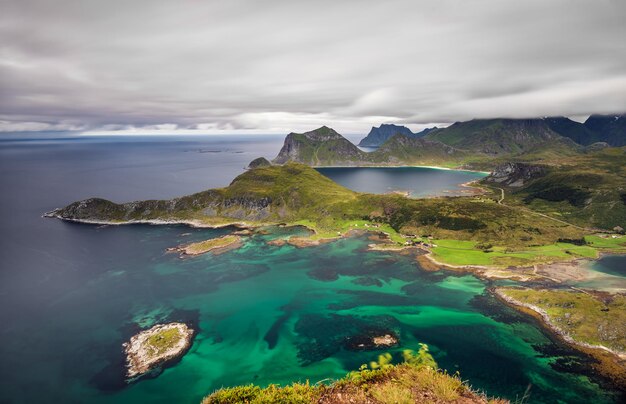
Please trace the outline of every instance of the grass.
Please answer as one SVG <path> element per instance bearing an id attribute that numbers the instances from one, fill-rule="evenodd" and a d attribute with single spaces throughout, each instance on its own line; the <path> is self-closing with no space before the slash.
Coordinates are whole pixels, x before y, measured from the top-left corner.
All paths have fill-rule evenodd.
<path id="1" fill-rule="evenodd" d="M 587 293 L 576 291 L 522 289 L 504 288 L 499 290 L 519 302 L 536 306 L 545 311 L 549 317 L 551 322 L 576 341 L 594 345 L 601 345 L 619 352 L 626 353 L 626 296 L 618 294 L 612 295 L 607 294 L 596 296 Z"/>
<path id="2" fill-rule="evenodd" d="M 159 332 L 150 336 L 146 341 L 146 348 L 149 349 L 154 356 L 157 356 L 162 354 L 175 345 L 183 338 L 178 328 L 169 328 L 171 329 L 166 329 Z"/>
<path id="3" fill-rule="evenodd" d="M 478 265 L 503 267 L 514 265 L 519 266 L 570 260 L 581 258 L 597 258 L 598 250 L 591 246 L 584 245 L 580 246 L 568 243 L 556 243 L 548 245 L 527 247 L 522 249 L 516 250 L 503 246 L 482 245 L 473 241 L 451 240 L 434 240 L 432 250 L 434 257 L 440 262 L 452 265 Z"/>
<path id="4" fill-rule="evenodd" d="M 391 364 L 392 356 L 388 354 L 381 355 L 370 366 L 364 365 L 357 371 L 352 372 L 342 379 L 328 385 L 322 384 L 296 383 L 282 387 L 273 385 L 263 388 L 253 385 L 220 389 L 205 398 L 203 404 L 252 403 L 359 403 L 363 402 L 389 404 L 426 402 L 439 403 L 457 402 L 461 398 L 468 403 L 504 403 L 504 400 L 488 401 L 485 397 L 474 392 L 456 375 L 450 375 L 437 369 L 436 364 L 429 353 L 427 348 L 424 344 L 417 354 L 407 350 L 403 354 L 405 362 L 395 365 Z"/>
<path id="5" fill-rule="evenodd" d="M 603 237 L 597 236 L 585 236 L 585 240 L 589 245 L 597 248 L 606 249 L 612 251 L 626 251 L 626 236 L 620 236 L 616 235 L 616 239 L 608 235 Z"/>
<path id="6" fill-rule="evenodd" d="M 550 160 L 539 160 L 538 163 L 549 165 L 547 172 L 543 177 L 531 181 L 520 188 L 508 188 L 505 203 L 518 206 L 524 206 L 536 211 L 582 226 L 612 230 L 616 225 L 626 229 L 626 147 L 620 148 L 608 148 L 589 153 L 556 157 Z"/>

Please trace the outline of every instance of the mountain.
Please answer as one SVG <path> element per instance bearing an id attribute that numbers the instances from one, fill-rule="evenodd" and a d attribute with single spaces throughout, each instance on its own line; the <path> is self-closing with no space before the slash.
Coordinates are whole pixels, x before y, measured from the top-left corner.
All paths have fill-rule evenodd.
<path id="1" fill-rule="evenodd" d="M 408 127 L 391 124 L 381 124 L 380 127 L 372 127 L 370 131 L 367 136 L 360 141 L 359 146 L 366 147 L 377 147 L 381 145 L 393 136 L 397 134 L 401 134 L 409 136 L 413 136 L 413 133 Z"/>
<path id="2" fill-rule="evenodd" d="M 605 142 L 612 146 L 626 146 L 626 114 L 621 115 L 592 115 L 585 121 L 584 126 L 597 136 L 595 142 Z"/>
<path id="3" fill-rule="evenodd" d="M 626 118 L 622 116 L 591 116 L 584 125 L 564 117 L 553 117 L 530 119 L 478 119 L 456 123 L 446 128 L 427 129 L 426 135 L 418 136 L 404 127 L 393 125 L 383 125 L 379 128 L 373 128 L 374 138 L 379 140 L 389 135 L 388 139 L 373 153 L 363 152 L 334 130 L 326 127 L 300 134 L 292 133 L 288 135 L 282 148 L 274 163 L 281 164 L 292 161 L 314 166 L 351 165 L 439 165 L 457 167 L 462 166 L 487 169 L 505 161 L 532 162 L 542 161 L 548 164 L 560 164 L 569 159 L 607 147 L 626 143 Z M 399 128 L 409 132 L 389 134 Z"/>
<path id="4" fill-rule="evenodd" d="M 607 143 L 609 146 L 618 147 L 626 145 L 626 115 L 592 115 L 583 123 L 576 122 L 564 117 L 548 117 L 543 119 L 553 131 L 565 137 L 569 138 L 578 144 L 586 146 L 601 142 Z"/>
<path id="5" fill-rule="evenodd" d="M 583 124 L 569 119 L 565 117 L 548 117 L 543 119 L 553 131 L 563 136 L 568 138 L 581 145 L 589 145 L 601 141 L 598 135 Z"/>
<path id="6" fill-rule="evenodd" d="M 283 164 L 287 162 L 297 162 L 313 166 L 326 166 L 339 165 L 343 166 L 360 165 L 399 165 L 403 164 L 428 165 L 440 164 L 445 165 L 460 163 L 469 154 L 437 141 L 418 138 L 413 134 L 409 136 L 402 134 L 396 134 L 389 139 L 376 151 L 369 153 L 362 151 L 334 130 L 324 126 L 318 129 L 301 134 L 291 133 L 285 138 L 285 142 L 278 155 L 273 161 L 276 164 Z"/>
<path id="7" fill-rule="evenodd" d="M 456 148 L 434 140 L 398 134 L 388 140 L 374 152 L 370 153 L 372 159 L 390 164 L 450 165 L 451 164 L 461 165 L 470 154 Z"/>
<path id="8" fill-rule="evenodd" d="M 254 169 L 254 168 L 271 166 L 271 164 L 267 159 L 263 157 L 260 157 L 255 159 L 250 162 L 247 168 L 250 169 Z"/>
<path id="9" fill-rule="evenodd" d="M 378 147 L 380 146 L 396 134 L 400 134 L 411 137 L 421 137 L 434 130 L 437 129 L 436 127 L 424 129 L 423 131 L 417 133 L 413 133 L 408 127 L 391 124 L 381 124 L 380 127 L 372 127 L 372 128 L 366 137 L 361 140 L 358 146 L 365 147 Z"/>
<path id="10" fill-rule="evenodd" d="M 292 133 L 288 134 L 278 155 L 272 162 L 276 164 L 283 164 L 289 161 L 297 162 L 313 166 L 343 165 L 356 164 L 365 159 L 366 154 L 360 150 L 353 144 L 335 131 L 332 129 L 324 126 L 315 130 L 303 133 Z"/>
<path id="11" fill-rule="evenodd" d="M 194 194 L 169 200 L 148 200 L 118 204 L 99 198 L 93 198 L 73 203 L 63 208 L 48 212 L 45 216 L 68 220 L 90 222 L 112 222 L 116 223 L 144 221 L 170 222 L 180 222 L 215 225 L 240 221 L 265 221 L 280 222 L 291 219 L 295 220 L 310 217 L 324 216 L 322 211 L 337 201 L 350 201 L 356 193 L 337 184 L 308 166 L 292 163 L 279 166 L 270 166 L 251 169 L 236 177 L 228 187 L 208 190 Z"/>
<path id="12" fill-rule="evenodd" d="M 443 143 L 471 153 L 488 157 L 513 156 L 533 153 L 548 148 L 552 150 L 558 149 L 566 154 L 578 151 L 580 147 L 573 141 L 560 135 L 550 128 L 549 124 L 544 119 L 477 119 L 465 122 L 458 122 L 446 128 L 435 130 L 426 135 L 426 139 L 439 141 Z"/>

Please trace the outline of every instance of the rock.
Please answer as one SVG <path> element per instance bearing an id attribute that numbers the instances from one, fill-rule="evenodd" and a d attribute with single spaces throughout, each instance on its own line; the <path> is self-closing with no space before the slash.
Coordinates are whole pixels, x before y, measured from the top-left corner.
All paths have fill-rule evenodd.
<path id="1" fill-rule="evenodd" d="M 271 163 L 267 159 L 263 157 L 260 157 L 255 159 L 250 162 L 247 168 L 252 169 L 260 167 L 266 167 L 271 166 Z"/>
<path id="2" fill-rule="evenodd" d="M 218 255 L 240 247 L 243 245 L 241 237 L 238 235 L 227 235 L 220 237 L 202 241 L 167 249 L 166 252 L 179 252 L 183 256 L 194 256 L 204 254 L 208 252 Z"/>
<path id="3" fill-rule="evenodd" d="M 278 155 L 272 162 L 276 164 L 284 164 L 290 161 L 298 162 L 314 166 L 324 165 L 343 164 L 353 165 L 362 160 L 366 154 L 360 150 L 353 144 L 334 130 L 325 126 L 312 131 L 303 133 L 292 133 L 288 134 Z"/>
<path id="4" fill-rule="evenodd" d="M 414 136 L 413 132 L 408 128 L 404 126 L 400 126 L 392 124 L 383 124 L 378 127 L 372 127 L 370 131 L 367 136 L 360 141 L 359 146 L 366 147 L 378 147 L 380 146 L 393 136 L 397 134 L 403 134 L 409 136 Z"/>
<path id="5" fill-rule="evenodd" d="M 386 335 L 374 337 L 373 339 L 373 343 L 377 346 L 392 346 L 397 344 L 398 342 L 397 338 L 396 338 L 390 334 L 386 334 Z"/>
<path id="6" fill-rule="evenodd" d="M 422 137 L 438 128 L 437 127 L 427 128 L 422 131 L 414 134 L 408 127 L 391 124 L 383 124 L 378 127 L 373 127 L 365 138 L 360 141 L 359 146 L 364 147 L 379 147 L 392 137 L 398 134 L 401 134 L 410 137 L 417 138 Z"/>
<path id="7" fill-rule="evenodd" d="M 185 324 L 181 323 L 170 323 L 168 324 L 159 324 L 132 337 L 129 342 L 123 344 L 124 350 L 127 356 L 127 377 L 132 378 L 142 375 L 167 362 L 178 358 L 182 356 L 190 346 L 195 332 Z"/>
<path id="8" fill-rule="evenodd" d="M 497 166 L 489 176 L 485 178 L 485 181 L 505 185 L 512 187 L 521 187 L 528 181 L 543 176 L 546 172 L 546 168 L 542 166 L 532 165 L 524 163 L 509 162 Z"/>
<path id="9" fill-rule="evenodd" d="M 377 334 L 367 333 L 361 335 L 353 336 L 347 339 L 345 343 L 345 348 L 352 351 L 373 350 L 392 347 L 399 344 L 399 339 L 393 332 L 389 332 Z"/>

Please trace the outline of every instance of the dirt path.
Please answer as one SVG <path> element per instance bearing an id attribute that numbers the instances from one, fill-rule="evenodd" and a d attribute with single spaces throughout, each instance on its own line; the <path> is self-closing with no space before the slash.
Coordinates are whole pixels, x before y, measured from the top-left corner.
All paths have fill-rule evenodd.
<path id="1" fill-rule="evenodd" d="M 495 187 L 501 191 L 501 196 L 499 200 L 497 202 L 498 204 L 502 204 L 503 199 L 504 201 L 505 196 L 505 192 L 503 188 L 501 188 Z"/>
<path id="2" fill-rule="evenodd" d="M 504 204 L 503 202 L 505 198 L 505 191 L 503 188 L 495 187 L 491 186 L 491 187 L 499 190 L 501 194 L 500 198 L 497 201 L 497 203 L 508 207 L 512 209 L 519 209 L 532 214 L 536 215 L 567 225 L 574 227 L 581 230 L 593 232 L 598 231 L 598 229 L 589 228 L 578 226 L 568 222 L 553 217 L 524 207 L 518 206 L 513 206 Z"/>

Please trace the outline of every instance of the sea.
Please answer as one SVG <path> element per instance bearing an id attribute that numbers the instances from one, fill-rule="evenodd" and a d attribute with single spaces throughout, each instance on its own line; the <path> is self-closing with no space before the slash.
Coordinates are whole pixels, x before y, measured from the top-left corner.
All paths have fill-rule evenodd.
<path id="1" fill-rule="evenodd" d="M 398 359 L 402 350 L 428 345 L 439 366 L 485 394 L 533 403 L 613 403 L 624 399 L 588 367 L 590 359 L 561 344 L 534 321 L 498 303 L 486 290 L 493 285 L 470 275 L 423 271 L 412 256 L 367 250 L 368 236 L 356 236 L 309 248 L 267 245 L 267 240 L 302 233 L 302 228 L 268 228 L 266 232 L 245 238 L 243 247 L 217 256 L 209 254 L 185 259 L 165 251 L 170 247 L 224 235 L 234 229 L 198 229 L 179 225 L 163 226 L 141 225 L 103 226 L 69 223 L 42 217 L 43 213 L 77 200 L 97 196 L 118 202 L 170 198 L 229 184 L 256 157 L 274 158 L 285 135 L 141 136 L 37 136 L 27 135 L 0 138 L 0 397 L 0 403 L 196 403 L 218 388 L 244 384 L 286 384 L 296 381 L 331 382 L 388 351 Z M 412 196 L 464 194 L 463 183 L 481 178 L 482 173 L 407 167 L 390 169 L 333 168 L 319 170 L 344 186 L 363 192 L 406 192 Z M 168 321 L 185 321 L 198 332 L 189 351 L 178 361 L 135 382 L 125 383 L 122 344 L 138 331 Z M 399 346 L 383 350 L 358 350 L 353 342 L 364 336 L 391 332 L 399 338 Z M 623 276 L 624 258 L 607 257 L 595 268 L 614 276 Z"/>

